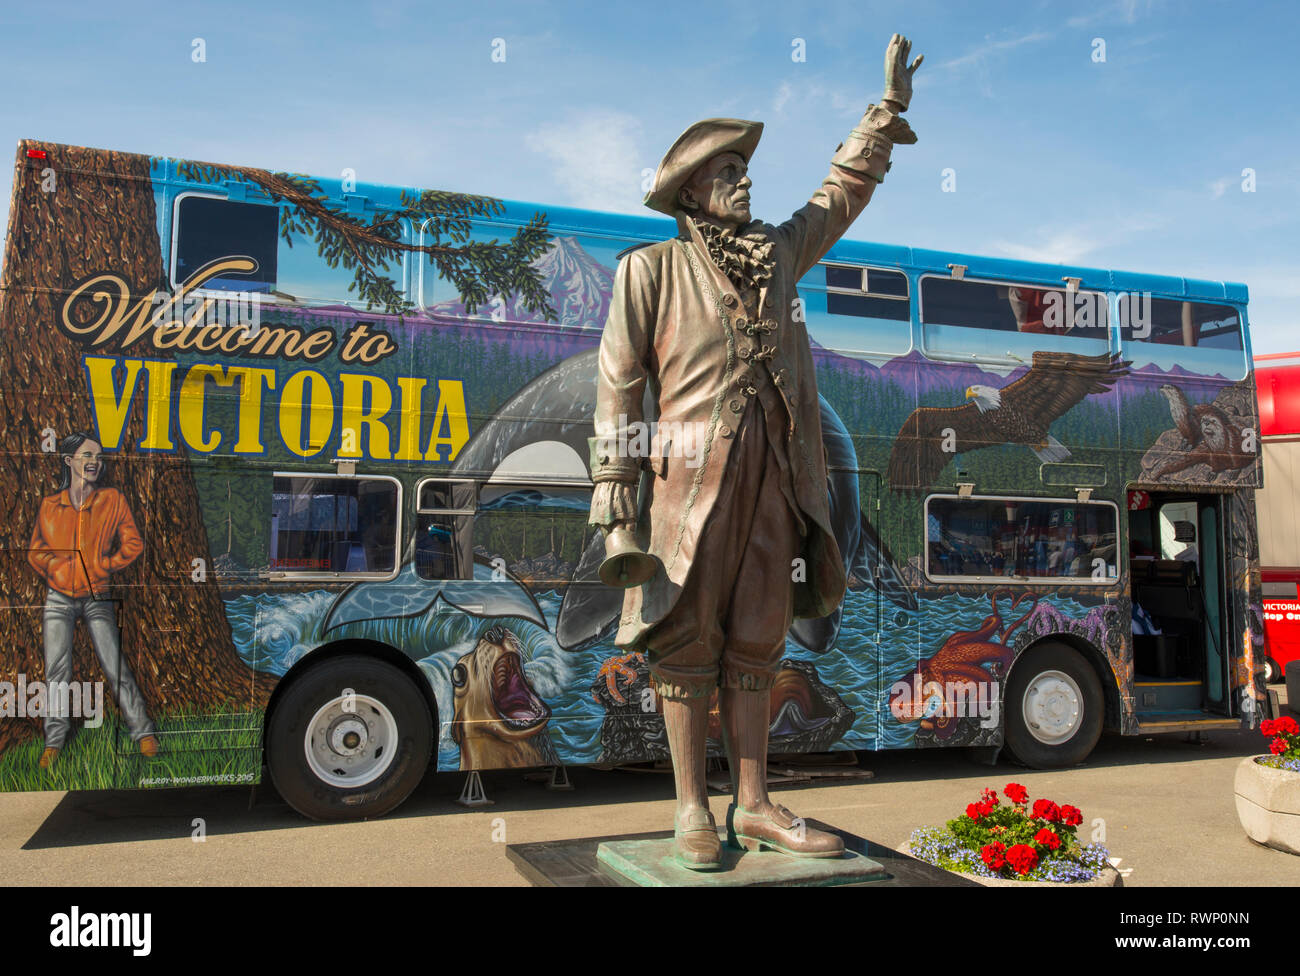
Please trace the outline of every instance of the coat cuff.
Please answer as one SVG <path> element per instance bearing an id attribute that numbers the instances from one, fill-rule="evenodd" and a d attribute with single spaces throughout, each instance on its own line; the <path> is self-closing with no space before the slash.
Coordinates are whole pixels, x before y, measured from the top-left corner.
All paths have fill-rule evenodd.
<path id="1" fill-rule="evenodd" d="M 637 522 L 637 483 L 610 480 L 596 483 L 592 496 L 590 515 L 588 524 L 597 526 L 608 527 L 621 522 Z"/>
<path id="2" fill-rule="evenodd" d="M 641 466 L 638 458 L 620 455 L 618 438 L 612 437 L 593 437 L 588 439 L 590 454 L 589 464 L 593 482 L 613 481 L 634 482 L 638 479 Z"/>
<path id="3" fill-rule="evenodd" d="M 832 161 L 834 165 L 869 177 L 879 184 L 892 165 L 889 158 L 895 144 L 914 144 L 916 137 L 906 120 L 881 106 L 871 105 L 846 141 L 839 146 Z"/>

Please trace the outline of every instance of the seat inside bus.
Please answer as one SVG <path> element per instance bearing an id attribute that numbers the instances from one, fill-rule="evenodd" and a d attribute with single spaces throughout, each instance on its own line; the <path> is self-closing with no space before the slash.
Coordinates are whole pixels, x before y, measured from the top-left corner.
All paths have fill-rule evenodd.
<path id="1" fill-rule="evenodd" d="M 1196 563 L 1190 560 L 1134 560 L 1131 567 L 1132 598 L 1157 625 L 1161 633 L 1153 635 L 1133 634 L 1135 669 L 1139 675 L 1163 678 L 1196 678 L 1200 676 L 1201 644 L 1203 637 L 1203 606 Z"/>

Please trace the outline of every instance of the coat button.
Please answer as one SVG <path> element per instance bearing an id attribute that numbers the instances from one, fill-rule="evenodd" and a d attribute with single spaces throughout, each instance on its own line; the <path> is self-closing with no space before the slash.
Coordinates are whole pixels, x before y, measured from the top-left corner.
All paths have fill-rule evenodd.
<path id="1" fill-rule="evenodd" d="M 737 351 L 741 359 L 747 359 L 751 354 L 751 350 L 747 347 L 742 347 Z"/>
<path id="2" fill-rule="evenodd" d="M 768 308 L 772 308 L 774 305 L 774 298 L 770 295 L 766 295 L 764 302 L 764 307 Z"/>
<path id="3" fill-rule="evenodd" d="M 729 404 L 730 410 L 734 413 L 740 413 L 744 402 L 738 399 L 733 399 Z"/>
<path id="4" fill-rule="evenodd" d="M 728 307 L 734 307 L 737 301 L 736 297 L 729 293 L 723 296 L 723 303 Z"/>
<path id="5" fill-rule="evenodd" d="M 720 436 L 724 438 L 729 438 L 732 436 L 733 432 L 730 426 L 724 424 L 720 426 L 719 431 Z"/>

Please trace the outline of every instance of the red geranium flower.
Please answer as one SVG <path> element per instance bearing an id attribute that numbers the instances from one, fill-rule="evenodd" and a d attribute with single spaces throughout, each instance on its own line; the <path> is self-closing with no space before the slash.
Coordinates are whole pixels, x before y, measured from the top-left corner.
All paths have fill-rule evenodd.
<path id="1" fill-rule="evenodd" d="M 1018 844 L 1011 847 L 1006 853 L 1006 860 L 1018 874 L 1022 875 L 1026 874 L 1037 866 L 1039 859 L 1037 854 L 1032 847 L 1022 844 Z"/>
<path id="2" fill-rule="evenodd" d="M 1061 818 L 1061 810 L 1054 802 L 1044 799 L 1040 799 L 1034 802 L 1032 813 L 1033 819 L 1042 819 L 1052 822 L 1058 822 Z"/>
<path id="3" fill-rule="evenodd" d="M 1270 736 L 1276 734 L 1276 723 L 1270 719 L 1266 719 L 1261 722 L 1260 726 L 1260 730 L 1263 735 Z"/>
<path id="4" fill-rule="evenodd" d="M 998 797 L 996 792 L 987 788 L 982 791 L 981 796 L 982 800 L 989 805 L 990 809 L 998 805 Z"/>
<path id="5" fill-rule="evenodd" d="M 969 804 L 966 808 L 966 813 L 967 817 L 973 820 L 979 820 L 984 812 L 979 804 Z"/>
<path id="6" fill-rule="evenodd" d="M 1005 846 L 997 841 L 982 848 L 981 857 L 987 867 L 994 871 L 999 871 L 1006 863 L 1005 855 L 1007 850 Z"/>
<path id="7" fill-rule="evenodd" d="M 1078 826 L 1082 821 L 1081 811 L 1076 807 L 1067 804 L 1060 807 L 1059 813 L 1060 813 L 1061 822 L 1068 826 Z"/>
<path id="8" fill-rule="evenodd" d="M 1293 735 L 1300 734 L 1300 726 L 1295 719 L 1290 716 L 1284 716 L 1276 721 L 1275 726 L 1276 731 L 1288 735 Z"/>
<path id="9" fill-rule="evenodd" d="M 1052 851 L 1056 850 L 1061 846 L 1061 841 L 1057 834 L 1049 828 L 1043 828 L 1034 836 L 1034 842 L 1039 845 L 1047 848 Z"/>
<path id="10" fill-rule="evenodd" d="M 1008 783 L 1004 788 L 1004 793 L 1013 803 L 1022 804 L 1027 800 L 1028 795 L 1027 790 L 1024 786 L 1017 783 Z"/>
<path id="11" fill-rule="evenodd" d="M 1287 744 L 1285 740 L 1281 738 L 1274 738 L 1270 744 L 1270 752 L 1275 755 L 1280 755 L 1287 751 Z"/>

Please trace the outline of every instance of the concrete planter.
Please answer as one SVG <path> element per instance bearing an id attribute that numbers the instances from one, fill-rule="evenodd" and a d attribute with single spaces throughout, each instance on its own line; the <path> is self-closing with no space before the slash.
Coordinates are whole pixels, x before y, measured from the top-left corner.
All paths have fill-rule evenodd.
<path id="1" fill-rule="evenodd" d="M 1070 888 L 1097 887 L 1122 887 L 1122 878 L 1116 869 L 1108 865 L 1095 877 L 1090 881 L 1073 883 L 1040 881 L 1022 881 L 1011 879 L 985 877 L 963 872 L 949 872 L 988 887 L 1017 887 L 1021 888 L 1036 887 Z M 910 844 L 904 843 L 899 849 L 900 853 L 910 856 Z"/>
<path id="2" fill-rule="evenodd" d="M 1300 854 L 1300 773 L 1264 766 L 1256 761 L 1263 756 L 1245 758 L 1237 768 L 1234 783 L 1236 808 L 1239 820 L 1250 839 L 1262 845 L 1292 854 Z"/>

